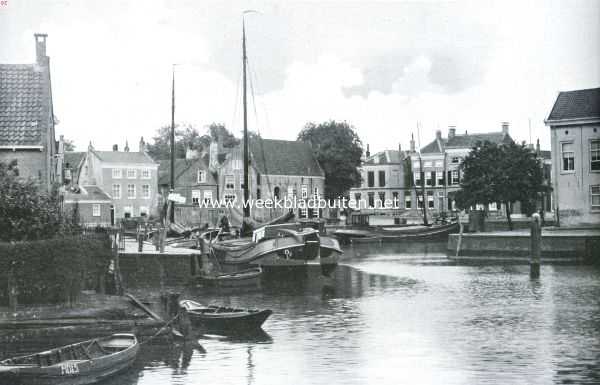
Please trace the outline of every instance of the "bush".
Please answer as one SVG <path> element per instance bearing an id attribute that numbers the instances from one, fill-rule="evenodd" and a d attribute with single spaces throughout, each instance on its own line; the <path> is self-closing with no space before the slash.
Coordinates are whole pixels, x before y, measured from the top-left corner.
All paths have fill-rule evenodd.
<path id="1" fill-rule="evenodd" d="M 18 299 L 20 303 L 46 303 L 71 302 L 76 299 L 81 290 L 98 288 L 110 262 L 111 256 L 111 241 L 107 234 L 87 234 L 76 236 L 62 236 L 53 239 L 7 243 L 0 243 L 0 303 L 8 303 L 8 278 L 12 275 L 18 290 Z"/>

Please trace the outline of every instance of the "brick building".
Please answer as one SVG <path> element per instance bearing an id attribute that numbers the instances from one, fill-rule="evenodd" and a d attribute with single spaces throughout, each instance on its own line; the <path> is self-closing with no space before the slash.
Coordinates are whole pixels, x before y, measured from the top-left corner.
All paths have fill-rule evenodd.
<path id="1" fill-rule="evenodd" d="M 158 180 L 158 164 L 145 153 L 145 144 L 142 137 L 140 141 L 140 148 L 138 152 L 130 152 L 127 143 L 123 151 L 119 151 L 117 145 L 113 145 L 113 151 L 98 151 L 90 144 L 80 167 L 77 184 L 86 188 L 90 186 L 97 186 L 112 199 L 111 216 L 111 224 L 117 222 L 119 218 L 124 218 L 142 216 L 148 216 L 156 213 Z"/>
<path id="2" fill-rule="evenodd" d="M 77 205 L 80 223 L 87 226 L 100 226 L 105 227 L 111 225 L 111 210 L 112 202 L 111 197 L 107 195 L 104 191 L 97 186 L 86 186 L 78 187 L 73 186 L 72 188 L 66 188 L 63 193 L 63 207 L 66 214 L 71 216 Z"/>
<path id="3" fill-rule="evenodd" d="M 585 225 L 600 225 L 600 88 L 564 92 L 560 92 L 545 123 L 550 127 L 551 135 L 551 152 L 553 168 L 552 172 L 553 190 L 553 201 L 557 222 L 562 225 L 572 226 Z"/>
<path id="4" fill-rule="evenodd" d="M 0 161 L 4 162 L 17 161 L 20 176 L 38 179 L 49 190 L 52 184 L 57 181 L 57 166 L 56 162 L 57 146 L 55 139 L 54 119 L 51 87 L 49 58 L 46 54 L 46 44 L 47 34 L 35 34 L 36 56 L 36 62 L 32 64 L 0 64 Z"/>

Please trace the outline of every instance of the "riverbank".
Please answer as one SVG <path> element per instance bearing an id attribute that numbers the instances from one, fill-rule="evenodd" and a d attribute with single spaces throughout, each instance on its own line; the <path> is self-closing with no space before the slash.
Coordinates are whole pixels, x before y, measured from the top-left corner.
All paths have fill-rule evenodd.
<path id="1" fill-rule="evenodd" d="M 448 258 L 456 260 L 511 261 L 528 261 L 530 256 L 530 231 L 526 229 L 511 231 L 501 231 L 457 234 L 451 234 L 448 239 L 447 248 Z M 600 263 L 600 229 L 567 229 L 550 227 L 542 229 L 542 262 L 573 263 Z"/>

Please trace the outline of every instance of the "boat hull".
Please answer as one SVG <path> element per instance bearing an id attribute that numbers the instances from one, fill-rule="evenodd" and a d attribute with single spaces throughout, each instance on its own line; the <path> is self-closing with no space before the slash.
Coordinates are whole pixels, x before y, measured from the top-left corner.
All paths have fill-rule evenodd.
<path id="1" fill-rule="evenodd" d="M 181 306 L 186 309 L 191 322 L 197 328 L 204 332 L 208 332 L 228 334 L 241 334 L 259 330 L 267 319 L 272 314 L 272 310 L 247 310 L 243 309 L 214 306 L 203 307 L 195 302 L 185 300 L 180 302 Z"/>
<path id="2" fill-rule="evenodd" d="M 419 226 L 412 229 L 404 229 L 400 228 L 387 230 L 374 228 L 366 230 L 356 230 L 352 229 L 335 232 L 335 235 L 342 244 L 363 243 L 396 242 L 401 241 L 428 240 L 434 240 L 447 238 L 449 234 L 453 233 L 458 231 L 459 227 L 458 223 L 453 223 L 445 225 L 425 227 L 427 226 Z"/>
<path id="3" fill-rule="evenodd" d="M 95 384 L 119 373 L 129 368 L 134 362 L 140 349 L 136 339 L 134 344 L 124 350 L 100 357 L 84 360 L 65 360 L 52 365 L 44 366 L 29 366 L 17 365 L 10 367 L 7 365 L 0 365 L 0 384 L 21 385 L 80 385 Z M 37 355 L 48 354 L 54 354 L 65 347 L 41 353 Z"/>

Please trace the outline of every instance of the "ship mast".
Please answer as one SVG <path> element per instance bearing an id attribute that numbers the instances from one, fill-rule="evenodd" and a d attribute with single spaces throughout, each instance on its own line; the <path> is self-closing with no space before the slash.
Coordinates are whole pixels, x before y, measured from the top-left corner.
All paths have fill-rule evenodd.
<path id="1" fill-rule="evenodd" d="M 249 198 L 249 161 L 247 119 L 247 81 L 246 68 L 247 64 L 246 47 L 245 22 L 243 18 L 243 37 L 242 41 L 243 55 L 243 130 L 243 172 L 244 172 L 243 187 L 244 202 L 243 207 L 243 217 L 247 219 L 250 215 L 250 209 L 248 204 Z"/>

